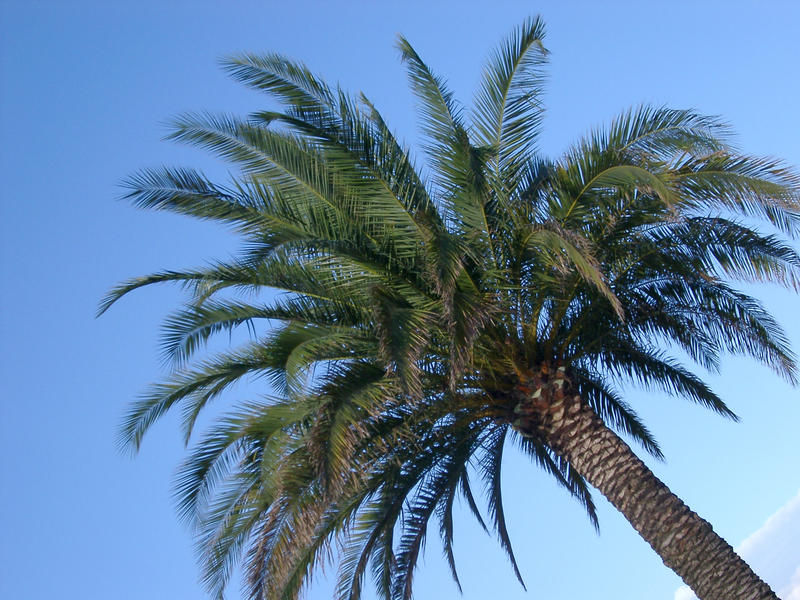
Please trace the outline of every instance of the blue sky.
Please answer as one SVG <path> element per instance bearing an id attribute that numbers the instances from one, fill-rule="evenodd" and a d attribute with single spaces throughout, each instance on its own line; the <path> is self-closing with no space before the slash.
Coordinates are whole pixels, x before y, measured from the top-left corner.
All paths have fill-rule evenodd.
<path id="1" fill-rule="evenodd" d="M 328 79 L 367 93 L 401 137 L 413 144 L 416 138 L 413 103 L 393 41 L 402 32 L 436 71 L 446 76 L 459 99 L 468 103 L 489 49 L 529 14 L 541 14 L 547 22 L 551 58 L 543 152 L 555 156 L 580 135 L 630 106 L 646 101 L 721 115 L 734 126 L 739 146 L 748 153 L 773 155 L 800 166 L 800 126 L 797 33 L 800 29 L 800 6 L 793 2 L 523 3 L 418 2 L 351 3 L 49 2 L 0 0 L 0 138 L 2 281 L 0 288 L 0 520 L 0 598 L 204 599 L 192 553 L 190 532 L 177 521 L 170 494 L 170 478 L 184 451 L 174 418 L 156 426 L 135 461 L 115 450 L 114 437 L 126 403 L 163 372 L 158 359 L 158 323 L 181 299 L 176 290 L 152 289 L 133 295 L 98 321 L 93 317 L 98 301 L 114 282 L 162 268 L 192 266 L 236 251 L 235 239 L 211 226 L 168 215 L 138 212 L 119 200 L 119 181 L 135 169 L 163 164 L 196 166 L 223 178 L 227 167 L 199 152 L 161 141 L 165 120 L 187 109 L 246 113 L 264 106 L 264 99 L 226 79 L 217 66 L 218 57 L 237 51 L 278 51 L 304 61 Z M 752 563 L 773 569 L 765 548 L 799 522 L 796 495 L 800 489 L 799 392 L 750 362 L 730 359 L 711 383 L 743 420 L 735 425 L 677 399 L 631 389 L 628 396 L 660 440 L 668 461 L 650 465 L 669 486 L 735 546 L 744 543 Z M 498 596 L 510 599 L 672 599 L 681 582 L 600 496 L 601 535 L 597 536 L 578 506 L 533 467 L 510 457 L 505 488 L 513 540 L 529 592 L 520 589 L 496 544 L 464 517 L 455 536 L 466 600 Z M 418 575 L 417 598 L 457 597 L 433 539 Z M 755 290 L 784 324 L 795 348 L 800 349 L 798 297 L 770 288 Z M 775 575 L 775 587 L 787 585 L 800 562 L 797 539 L 782 539 L 784 566 Z M 323 579 L 307 595 L 314 600 L 328 597 Z"/>

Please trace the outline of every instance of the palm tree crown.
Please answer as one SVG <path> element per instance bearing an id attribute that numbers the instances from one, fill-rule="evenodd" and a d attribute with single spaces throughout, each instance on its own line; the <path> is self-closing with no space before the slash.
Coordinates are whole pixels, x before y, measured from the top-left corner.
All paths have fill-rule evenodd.
<path id="1" fill-rule="evenodd" d="M 140 172 L 127 180 L 128 196 L 137 206 L 219 221 L 235 228 L 247 242 L 238 258 L 195 270 L 163 272 L 124 283 L 108 294 L 101 311 L 134 288 L 173 281 L 191 290 L 190 300 L 167 320 L 163 346 L 176 368 L 129 409 L 123 431 L 123 443 L 137 449 L 148 427 L 173 406 L 182 406 L 187 441 L 200 411 L 230 385 L 251 375 L 267 376 L 276 396 L 238 405 L 199 440 L 177 476 L 180 514 L 196 523 L 206 585 L 220 596 L 235 563 L 243 561 L 252 598 L 295 598 L 321 562 L 338 563 L 337 597 L 358 599 L 368 568 L 382 598 L 409 598 L 413 573 L 430 522 L 435 516 L 453 577 L 458 581 L 452 550 L 454 501 L 460 496 L 483 525 L 472 487 L 477 479 L 487 491 L 489 522 L 520 578 L 508 538 L 500 486 L 503 453 L 508 437 L 584 504 L 593 522 L 596 518 L 587 482 L 566 453 L 526 419 L 523 397 L 540 398 L 543 380 L 570 386 L 604 423 L 661 457 L 657 442 L 616 390 L 625 381 L 662 389 L 735 419 L 727 405 L 676 357 L 684 356 L 712 372 L 725 351 L 751 356 L 794 383 L 798 374 L 783 331 L 758 301 L 736 288 L 735 281 L 771 281 L 797 289 L 800 258 L 786 240 L 798 231 L 798 177 L 775 160 L 743 156 L 731 147 L 724 124 L 690 111 L 642 106 L 624 113 L 552 161 L 537 155 L 536 141 L 542 122 L 542 85 L 547 58 L 541 20 L 531 18 L 514 31 L 490 57 L 472 111 L 464 110 L 403 37 L 398 43 L 419 106 L 429 175 L 423 176 L 368 99 L 329 87 L 303 66 L 278 55 L 241 55 L 226 60 L 223 66 L 236 79 L 281 101 L 283 110 L 257 112 L 246 119 L 190 114 L 174 121 L 172 139 L 205 147 L 238 166 L 239 174 L 224 187 L 193 170 L 167 168 Z M 210 336 L 242 326 L 250 328 L 250 343 L 189 363 Z"/>

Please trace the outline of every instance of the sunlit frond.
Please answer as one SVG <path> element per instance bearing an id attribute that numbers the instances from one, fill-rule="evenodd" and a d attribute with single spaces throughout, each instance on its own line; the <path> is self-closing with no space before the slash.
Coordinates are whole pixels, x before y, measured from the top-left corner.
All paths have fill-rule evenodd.
<path id="1" fill-rule="evenodd" d="M 504 195 L 515 188 L 520 171 L 535 150 L 544 110 L 542 99 L 545 76 L 544 69 L 548 54 L 542 43 L 544 36 L 544 24 L 540 18 L 532 18 L 527 20 L 508 37 L 494 52 L 485 70 L 475 103 L 475 114 L 474 118 L 476 138 L 480 145 L 495 148 L 496 156 L 493 160 L 498 185 L 509 187 L 502 190 Z"/>

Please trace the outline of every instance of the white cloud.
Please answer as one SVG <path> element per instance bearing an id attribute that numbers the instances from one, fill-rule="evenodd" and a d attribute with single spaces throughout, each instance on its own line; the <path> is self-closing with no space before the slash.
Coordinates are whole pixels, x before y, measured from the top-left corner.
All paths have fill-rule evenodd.
<path id="1" fill-rule="evenodd" d="M 697 600 L 696 597 L 688 586 L 682 586 L 676 590 L 674 596 L 674 600 Z"/>
<path id="2" fill-rule="evenodd" d="M 778 591 L 779 595 L 785 600 L 800 600 L 800 567 L 798 567 L 793 574 L 787 587 Z"/>
<path id="3" fill-rule="evenodd" d="M 784 600 L 800 600 L 800 491 L 798 494 L 775 513 L 767 519 L 764 525 L 743 541 L 736 550 L 750 565 L 776 592 Z M 674 593 L 674 600 L 697 600 L 695 596 L 688 587 L 682 586 Z"/>

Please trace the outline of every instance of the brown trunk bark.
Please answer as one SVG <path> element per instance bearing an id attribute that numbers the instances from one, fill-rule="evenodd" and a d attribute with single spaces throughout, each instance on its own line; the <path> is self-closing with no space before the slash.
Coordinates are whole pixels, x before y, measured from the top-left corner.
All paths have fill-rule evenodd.
<path id="1" fill-rule="evenodd" d="M 681 577 L 701 600 L 777 600 L 777 596 L 735 552 L 727 542 L 714 532 L 711 525 L 692 511 L 660 481 L 620 438 L 609 429 L 580 397 L 564 373 L 564 368 L 549 372 L 545 367 L 540 374 L 518 388 L 515 429 L 525 436 L 540 439 L 569 462 L 589 483 L 600 491 L 626 518 L 641 536 L 660 556 L 665 564 Z"/>

